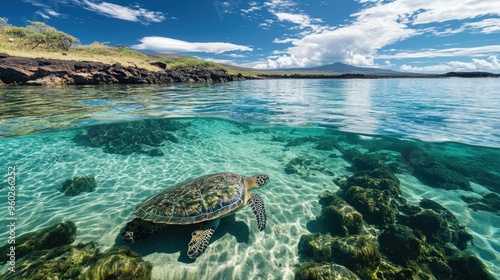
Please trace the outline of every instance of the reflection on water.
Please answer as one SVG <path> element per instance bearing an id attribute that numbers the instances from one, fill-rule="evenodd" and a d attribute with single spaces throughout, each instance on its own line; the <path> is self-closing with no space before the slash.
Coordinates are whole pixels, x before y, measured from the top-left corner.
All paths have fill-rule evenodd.
<path id="1" fill-rule="evenodd" d="M 477 145 L 500 146 L 500 99 L 496 96 L 500 81 L 496 79 L 403 79 L 353 80 L 264 80 L 202 85 L 127 85 L 48 88 L 42 87 L 6 87 L 0 89 L 0 136 L 11 136 L 45 130 L 80 126 L 97 123 L 153 117 L 181 117 L 206 116 L 228 118 L 240 121 L 286 125 L 310 126 L 315 125 L 333 127 L 346 131 L 368 134 L 394 135 L 432 141 L 453 141 Z"/>

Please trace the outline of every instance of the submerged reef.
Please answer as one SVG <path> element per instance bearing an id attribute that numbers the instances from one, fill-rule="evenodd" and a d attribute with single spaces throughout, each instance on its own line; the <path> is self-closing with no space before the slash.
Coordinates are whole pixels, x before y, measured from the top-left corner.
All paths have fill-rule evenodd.
<path id="1" fill-rule="evenodd" d="M 468 203 L 468 205 L 467 206 L 471 209 L 475 211 L 487 211 L 492 212 L 496 214 L 500 214 L 500 196 L 497 194 L 493 193 L 489 193 L 484 195 L 481 199 L 473 197 L 464 196 L 460 196 L 462 200 Z"/>
<path id="2" fill-rule="evenodd" d="M 96 243 L 92 242 L 73 245 L 77 228 L 73 222 L 68 221 L 38 231 L 25 234 L 16 239 L 16 256 L 22 257 L 16 263 L 15 272 L 8 271 L 0 275 L 0 279 L 30 279 L 34 280 L 51 279 L 94 279 L 98 280 L 111 279 L 136 279 L 141 280 L 151 279 L 152 265 L 126 247 L 111 248 L 108 252 L 101 253 Z M 4 252 L 5 248 L 1 247 L 0 251 Z"/>
<path id="3" fill-rule="evenodd" d="M 94 176 L 78 176 L 80 177 L 75 177 L 68 179 L 63 182 L 60 190 L 64 195 L 69 196 L 75 196 L 81 193 L 82 192 L 93 192 L 97 186 L 96 181 Z"/>
<path id="4" fill-rule="evenodd" d="M 73 139 L 77 144 L 92 147 L 101 147 L 104 152 L 114 154 L 128 155 L 134 153 L 145 154 L 151 156 L 161 156 L 165 154 L 159 147 L 165 144 L 166 140 L 173 143 L 179 143 L 178 139 L 172 132 L 182 130 L 189 126 L 189 124 L 169 119 L 146 119 L 144 120 L 122 123 L 97 125 L 87 129 L 85 133 L 76 135 Z"/>
<path id="5" fill-rule="evenodd" d="M 326 192 L 320 195 L 321 214 L 316 218 L 317 232 L 301 236 L 298 249 L 303 263 L 296 266 L 295 279 L 333 279 L 328 275 L 333 275 L 329 268 L 337 265 L 363 279 L 494 279 L 484 264 L 476 257 L 462 253 L 474 238 L 450 211 L 438 203 L 429 199 L 422 199 L 418 205 L 409 204 L 401 195 L 400 181 L 389 167 L 391 158 L 379 153 L 364 154 L 355 149 L 347 150 L 338 149 L 344 158 L 352 163 L 354 174 L 346 178 L 337 178 L 333 181 L 341 188 L 336 193 Z M 433 156 L 421 154 L 411 157 L 402 153 L 403 160 L 413 160 L 409 170 L 419 167 L 440 169 L 441 176 L 435 177 L 440 188 L 470 190 L 470 185 L 467 178 L 450 169 L 442 163 L 431 163 Z M 422 181 L 424 172 L 413 172 Z M 497 197 L 489 194 L 488 201 L 494 201 Z M 385 147 L 396 146 L 385 140 Z M 446 178 L 452 173 L 454 178 Z M 398 149 L 406 145 L 399 145 Z"/>

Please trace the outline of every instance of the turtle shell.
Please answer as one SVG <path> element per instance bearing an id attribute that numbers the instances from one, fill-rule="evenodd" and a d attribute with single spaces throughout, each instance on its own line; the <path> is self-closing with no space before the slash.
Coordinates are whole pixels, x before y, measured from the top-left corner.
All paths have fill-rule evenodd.
<path id="1" fill-rule="evenodd" d="M 220 173 L 203 176 L 183 182 L 165 190 L 158 194 L 147 199 L 136 207 L 134 214 L 135 217 L 156 223 L 175 224 L 194 224 L 219 218 L 232 213 L 244 205 L 246 190 L 243 177 L 233 173 Z"/>

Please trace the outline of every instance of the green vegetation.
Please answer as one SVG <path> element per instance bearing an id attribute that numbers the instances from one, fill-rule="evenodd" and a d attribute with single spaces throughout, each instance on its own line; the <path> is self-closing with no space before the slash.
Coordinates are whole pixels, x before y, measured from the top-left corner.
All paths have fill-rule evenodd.
<path id="1" fill-rule="evenodd" d="M 219 69 L 224 69 L 226 68 L 221 65 L 211 61 L 206 61 L 202 60 L 192 57 L 182 57 L 180 58 L 171 58 L 161 59 L 160 61 L 165 63 L 170 67 L 168 68 L 177 69 L 181 68 L 198 67 L 202 66 L 205 67 L 209 67 Z"/>
<path id="2" fill-rule="evenodd" d="M 110 64 L 119 63 L 125 66 L 133 66 L 142 68 L 153 71 L 158 71 L 162 70 L 150 63 L 158 61 L 166 63 L 168 68 L 173 69 L 186 68 L 200 66 L 228 70 L 223 66 L 214 62 L 201 60 L 193 57 L 186 57 L 175 55 L 149 55 L 135 50 L 129 49 L 124 46 L 109 46 L 105 43 L 95 42 L 89 45 L 81 45 L 78 39 L 41 22 L 29 21 L 29 25 L 25 27 L 18 27 L 10 25 L 7 18 L 0 18 L 0 52 L 6 53 L 13 56 L 34 57 L 41 57 L 51 59 L 76 60 L 79 61 L 95 61 Z"/>
<path id="3" fill-rule="evenodd" d="M 8 37 L 8 40 L 14 47 L 24 49 L 31 49 L 40 48 L 49 51 L 68 51 L 73 44 L 79 43 L 78 39 L 70 35 L 56 29 L 42 22 L 29 21 L 30 25 L 26 27 L 17 27 L 9 25 L 7 18 L 0 18 L 0 31 L 3 38 Z"/>

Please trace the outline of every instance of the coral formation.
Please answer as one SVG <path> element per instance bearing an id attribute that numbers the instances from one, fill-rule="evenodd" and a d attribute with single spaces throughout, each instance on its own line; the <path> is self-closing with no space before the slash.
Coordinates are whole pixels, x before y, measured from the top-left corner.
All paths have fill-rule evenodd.
<path id="1" fill-rule="evenodd" d="M 126 155 L 137 153 L 153 156 L 160 156 L 164 153 L 158 147 L 163 145 L 167 141 L 174 143 L 178 143 L 179 139 L 170 132 L 172 132 L 184 129 L 189 126 L 189 124 L 169 119 L 146 119 L 144 120 L 122 123 L 97 125 L 89 128 L 85 134 L 78 134 L 73 139 L 77 144 L 93 147 L 101 147 L 104 152 L 108 153 Z"/>

